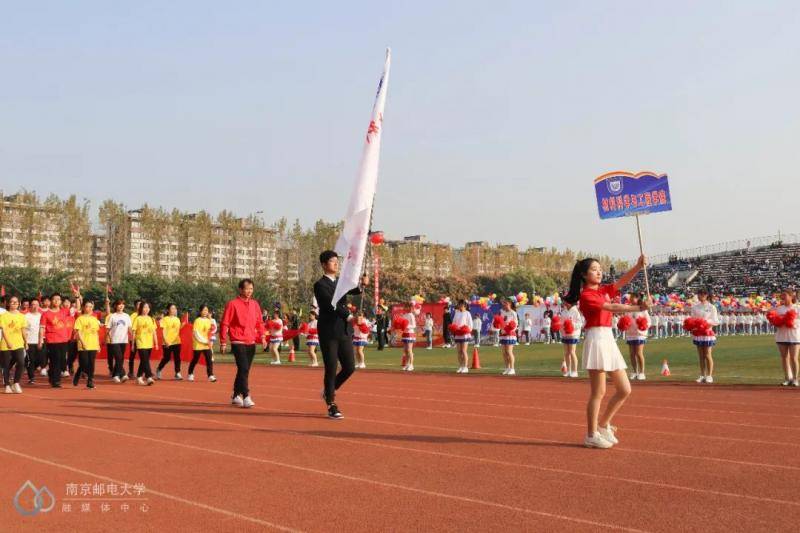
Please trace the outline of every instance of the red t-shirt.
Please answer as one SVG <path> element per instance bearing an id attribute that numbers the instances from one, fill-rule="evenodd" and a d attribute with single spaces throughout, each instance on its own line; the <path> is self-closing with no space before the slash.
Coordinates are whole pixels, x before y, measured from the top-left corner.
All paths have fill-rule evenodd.
<path id="1" fill-rule="evenodd" d="M 74 325 L 74 319 L 70 314 L 69 309 L 62 308 L 57 311 L 48 310 L 42 314 L 41 323 L 45 327 L 44 339 L 46 343 L 51 344 L 64 343 L 68 342 L 71 338 Z"/>
<path id="2" fill-rule="evenodd" d="M 602 309 L 603 304 L 611 301 L 620 294 L 618 290 L 612 283 L 606 285 L 602 285 L 597 289 L 584 288 L 581 293 L 579 303 L 579 308 L 585 319 L 584 330 L 594 327 L 611 327 L 612 323 L 612 313 Z"/>

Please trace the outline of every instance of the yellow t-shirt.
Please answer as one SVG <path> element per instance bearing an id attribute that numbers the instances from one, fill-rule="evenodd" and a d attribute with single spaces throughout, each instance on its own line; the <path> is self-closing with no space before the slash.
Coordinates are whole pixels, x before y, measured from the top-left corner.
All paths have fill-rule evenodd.
<path id="1" fill-rule="evenodd" d="M 196 333 L 202 337 L 210 340 L 212 325 L 211 319 L 199 317 L 193 322 L 193 350 L 204 350 L 211 349 L 211 343 L 200 343 L 194 335 Z"/>
<path id="2" fill-rule="evenodd" d="M 15 313 L 7 312 L 0 315 L 0 328 L 2 328 L 2 340 L 0 340 L 0 351 L 8 351 L 20 349 L 25 347 L 25 341 L 23 337 L 23 332 L 27 326 L 27 322 L 24 314 L 17 312 Z"/>
<path id="3" fill-rule="evenodd" d="M 132 328 L 137 349 L 152 349 L 154 344 L 154 333 L 156 329 L 156 325 L 154 319 L 148 315 L 141 316 L 138 316 L 134 319 Z"/>
<path id="4" fill-rule="evenodd" d="M 85 351 L 100 351 L 99 332 L 100 322 L 94 315 L 79 315 L 75 321 L 74 328 L 79 334 L 85 343 L 78 342 L 78 349 Z"/>
<path id="5" fill-rule="evenodd" d="M 181 344 L 180 329 L 181 331 L 181 320 L 176 316 L 166 316 L 161 319 L 160 324 L 163 332 L 164 344 L 166 346 Z"/>

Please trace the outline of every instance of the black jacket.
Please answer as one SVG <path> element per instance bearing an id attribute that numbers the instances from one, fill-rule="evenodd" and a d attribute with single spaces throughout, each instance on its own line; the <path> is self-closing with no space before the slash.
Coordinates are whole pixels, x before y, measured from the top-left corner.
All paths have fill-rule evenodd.
<path id="1" fill-rule="evenodd" d="M 319 313 L 317 327 L 320 340 L 339 337 L 349 337 L 353 334 L 352 326 L 348 320 L 350 313 L 347 307 L 347 298 L 343 296 L 337 304 L 335 310 L 331 305 L 337 282 L 332 281 L 327 276 L 323 276 L 313 285 L 314 293 L 317 303 Z M 346 293 L 350 295 L 361 294 L 361 288 L 357 287 Z"/>

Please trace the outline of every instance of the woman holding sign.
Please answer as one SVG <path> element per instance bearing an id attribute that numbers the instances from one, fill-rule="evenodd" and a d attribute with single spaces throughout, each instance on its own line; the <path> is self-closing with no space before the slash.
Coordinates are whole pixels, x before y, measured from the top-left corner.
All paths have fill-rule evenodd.
<path id="1" fill-rule="evenodd" d="M 585 319 L 585 338 L 582 357 L 583 368 L 589 372 L 591 392 L 587 408 L 587 421 L 588 431 L 584 441 L 585 447 L 600 448 L 609 448 L 618 443 L 611 421 L 631 392 L 624 359 L 614 339 L 611 329 L 612 313 L 623 313 L 649 310 L 649 305 L 646 300 L 636 306 L 613 303 L 613 299 L 619 295 L 619 289 L 628 284 L 646 264 L 646 258 L 642 255 L 635 266 L 614 284 L 602 284 L 603 273 L 600 263 L 592 258 L 585 258 L 576 263 L 572 273 L 569 290 L 564 300 L 573 306 L 580 301 L 579 308 Z M 617 391 L 609 401 L 604 413 L 600 416 L 600 406 L 605 395 L 607 372 Z"/>

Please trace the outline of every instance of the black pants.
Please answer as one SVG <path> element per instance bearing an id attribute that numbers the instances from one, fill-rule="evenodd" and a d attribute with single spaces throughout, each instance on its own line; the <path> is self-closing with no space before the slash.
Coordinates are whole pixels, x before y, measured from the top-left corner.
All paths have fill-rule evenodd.
<path id="1" fill-rule="evenodd" d="M 180 355 L 181 347 L 180 343 L 163 347 L 163 355 L 158 367 L 158 371 L 161 371 L 169 362 L 172 357 L 173 360 L 175 374 L 180 373 L 181 369 L 181 360 Z M 192 373 L 192 365 L 188 373 Z"/>
<path id="2" fill-rule="evenodd" d="M 443 334 L 444 344 L 448 345 L 452 344 L 452 338 L 451 334 L 449 330 L 449 324 L 445 324 L 443 327 Z"/>
<path id="3" fill-rule="evenodd" d="M 145 376 L 147 378 L 151 378 L 153 375 L 150 363 L 150 358 L 152 349 L 138 349 L 137 351 L 140 360 L 139 367 L 137 371 L 137 377 Z"/>
<path id="4" fill-rule="evenodd" d="M 4 386 L 10 386 L 11 383 L 10 378 L 11 367 L 13 362 L 15 366 L 14 373 L 14 383 L 19 383 L 22 377 L 24 362 L 25 352 L 24 348 L 20 348 L 15 350 L 2 351 L 3 376 Z"/>
<path id="5" fill-rule="evenodd" d="M 67 342 L 63 343 L 59 343 L 47 344 L 47 353 L 49 364 L 48 375 L 51 386 L 60 385 L 62 368 L 62 361 L 66 361 Z"/>
<path id="6" fill-rule="evenodd" d="M 201 355 L 204 357 L 206 365 L 208 377 L 213 375 L 213 364 L 212 357 L 210 348 L 203 350 L 193 350 L 193 358 L 190 363 L 188 373 L 190 374 L 194 374 L 194 370 L 200 359 Z"/>
<path id="7" fill-rule="evenodd" d="M 73 371 L 74 364 L 78 357 L 77 342 L 73 341 L 70 341 L 67 346 L 65 366 L 62 366 L 62 370 L 67 369 L 71 374 Z"/>
<path id="8" fill-rule="evenodd" d="M 383 326 L 379 326 L 376 333 L 377 337 L 378 346 L 378 350 L 383 350 L 385 346 L 386 342 L 385 343 L 384 331 Z"/>
<path id="9" fill-rule="evenodd" d="M 35 372 L 37 368 L 46 366 L 46 361 L 44 358 L 44 351 L 39 349 L 38 344 L 28 344 L 27 353 L 28 357 L 27 362 L 27 372 L 29 380 L 33 380 L 35 377 Z"/>
<path id="10" fill-rule="evenodd" d="M 233 396 L 241 395 L 243 398 L 249 396 L 249 373 L 255 354 L 255 344 L 231 344 L 232 354 L 235 360 L 237 368 L 237 373 L 234 381 Z"/>
<path id="11" fill-rule="evenodd" d="M 355 367 L 353 346 L 352 341 L 349 337 L 345 336 L 330 338 L 320 335 L 320 348 L 322 352 L 325 370 L 324 375 L 324 383 L 325 399 L 328 404 L 334 403 L 335 397 L 335 391 L 339 389 L 344 382 L 353 374 Z M 337 375 L 337 363 L 342 366 Z"/>
<path id="12" fill-rule="evenodd" d="M 82 374 L 86 374 L 88 383 L 94 383 L 95 362 L 97 353 L 98 352 L 94 350 L 78 351 L 79 363 L 79 367 L 73 378 L 73 384 L 77 385 Z"/>
<path id="13" fill-rule="evenodd" d="M 128 374 L 131 378 L 134 374 L 134 363 L 137 352 L 136 348 L 135 343 L 132 342 L 129 356 L 128 367 Z M 140 365 L 141 368 L 141 362 Z"/>
<path id="14" fill-rule="evenodd" d="M 121 378 L 125 375 L 124 368 L 125 370 L 125 350 L 128 343 L 116 343 L 107 345 L 107 355 L 109 362 L 109 369 L 113 372 L 113 376 Z"/>

